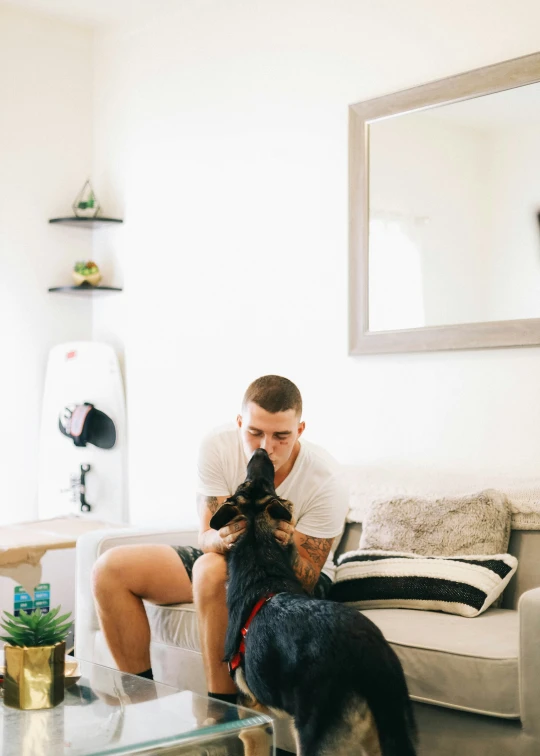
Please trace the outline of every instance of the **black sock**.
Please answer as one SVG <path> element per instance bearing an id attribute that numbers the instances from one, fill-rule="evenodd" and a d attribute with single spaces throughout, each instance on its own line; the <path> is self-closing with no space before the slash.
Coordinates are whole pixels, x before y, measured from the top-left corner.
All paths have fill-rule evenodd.
<path id="1" fill-rule="evenodd" d="M 236 705 L 237 699 L 237 694 L 228 694 L 214 693 L 208 692 L 207 712 L 206 716 L 219 722 L 237 721 L 238 717 L 238 713 L 236 709 L 229 706 L 222 706 L 223 703 Z"/>
<path id="2" fill-rule="evenodd" d="M 237 693 L 231 694 L 225 694 L 208 692 L 208 697 L 211 698 L 216 699 L 223 702 L 231 704 L 236 705 L 237 701 Z"/>
<path id="3" fill-rule="evenodd" d="M 137 673 L 137 676 L 139 676 L 146 679 L 153 680 L 153 673 L 152 668 L 147 669 L 147 670 Z"/>

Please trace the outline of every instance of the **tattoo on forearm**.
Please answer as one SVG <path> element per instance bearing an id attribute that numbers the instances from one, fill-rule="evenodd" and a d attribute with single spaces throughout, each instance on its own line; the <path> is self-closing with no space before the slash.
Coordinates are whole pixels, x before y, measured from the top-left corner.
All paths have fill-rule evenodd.
<path id="1" fill-rule="evenodd" d="M 300 542 L 300 546 L 307 552 L 312 562 L 321 568 L 326 561 L 334 539 L 324 539 L 307 536 Z"/>
<path id="2" fill-rule="evenodd" d="M 197 495 L 197 503 L 198 511 L 201 512 L 205 507 L 209 510 L 211 514 L 215 514 L 219 507 L 218 501 L 217 497 L 207 496 L 201 495 Z"/>
<path id="3" fill-rule="evenodd" d="M 295 573 L 297 577 L 305 588 L 309 591 L 312 592 L 318 580 L 318 574 L 312 564 L 306 559 L 302 558 L 295 548 L 295 552 L 292 565 Z"/>

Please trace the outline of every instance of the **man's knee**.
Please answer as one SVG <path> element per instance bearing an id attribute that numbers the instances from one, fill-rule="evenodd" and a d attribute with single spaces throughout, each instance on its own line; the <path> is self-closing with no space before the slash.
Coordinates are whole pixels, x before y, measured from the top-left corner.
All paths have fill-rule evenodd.
<path id="1" fill-rule="evenodd" d="M 92 589 L 95 596 L 98 596 L 112 587 L 118 587 L 123 581 L 129 572 L 126 568 L 126 564 L 127 556 L 125 547 L 119 546 L 112 548 L 101 554 L 93 566 L 92 575 Z"/>
<path id="2" fill-rule="evenodd" d="M 192 576 L 193 578 L 193 589 L 194 599 L 196 603 L 207 600 L 211 600 L 217 596 L 223 596 L 227 575 L 227 570 L 225 558 L 222 555 L 214 553 L 206 553 L 199 557 L 194 563 Z"/>

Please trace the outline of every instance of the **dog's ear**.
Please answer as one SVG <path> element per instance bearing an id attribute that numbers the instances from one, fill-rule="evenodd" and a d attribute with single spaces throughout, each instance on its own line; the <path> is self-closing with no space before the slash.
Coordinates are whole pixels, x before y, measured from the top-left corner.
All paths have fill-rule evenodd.
<path id="1" fill-rule="evenodd" d="M 217 511 L 210 520 L 210 526 L 212 529 L 219 530 L 236 517 L 240 515 L 240 511 L 238 507 L 231 503 L 225 502 Z"/>
<path id="2" fill-rule="evenodd" d="M 270 516 L 274 519 L 279 520 L 283 520 L 289 522 L 292 520 L 292 515 L 291 511 L 287 508 L 283 502 L 276 498 L 271 501 L 266 508 L 266 510 Z"/>

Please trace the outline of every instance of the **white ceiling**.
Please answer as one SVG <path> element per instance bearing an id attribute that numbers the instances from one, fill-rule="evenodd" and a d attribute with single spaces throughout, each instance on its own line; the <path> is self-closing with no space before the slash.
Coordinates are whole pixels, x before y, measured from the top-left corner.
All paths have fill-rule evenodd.
<path id="1" fill-rule="evenodd" d="M 0 0 L 0 5 L 13 6 L 24 10 L 35 11 L 41 14 L 53 16 L 72 22 L 93 26 L 108 26 L 134 22 L 153 17 L 164 11 L 178 6 L 183 0 Z"/>

